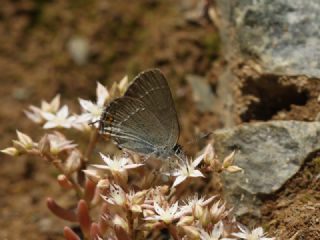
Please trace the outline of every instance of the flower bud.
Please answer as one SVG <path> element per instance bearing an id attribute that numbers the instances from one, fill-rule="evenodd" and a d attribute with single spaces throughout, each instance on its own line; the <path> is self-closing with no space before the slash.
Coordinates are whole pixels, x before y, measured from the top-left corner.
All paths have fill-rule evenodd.
<path id="1" fill-rule="evenodd" d="M 198 219 L 200 219 L 203 214 L 203 209 L 200 205 L 196 204 L 194 208 L 194 213 L 193 213 L 195 218 Z"/>
<path id="2" fill-rule="evenodd" d="M 102 190 L 107 189 L 110 187 L 110 183 L 108 179 L 102 179 L 98 181 L 97 187 Z"/>
<path id="3" fill-rule="evenodd" d="M 49 153 L 50 151 L 50 142 L 48 136 L 48 134 L 45 134 L 40 140 L 38 144 L 39 151 L 43 154 L 45 153 Z"/>
<path id="4" fill-rule="evenodd" d="M 190 239 L 194 239 L 195 240 L 200 239 L 200 235 L 198 231 L 195 227 L 191 226 L 183 226 L 182 228 L 185 233 Z"/>
<path id="5" fill-rule="evenodd" d="M 81 165 L 81 156 L 82 158 L 80 151 L 74 149 L 68 157 L 65 164 L 65 170 L 67 174 L 70 174 L 80 169 Z"/>
<path id="6" fill-rule="evenodd" d="M 206 227 L 210 222 L 210 212 L 208 208 L 205 208 L 201 217 L 200 218 L 200 222 L 202 226 Z"/>
<path id="7" fill-rule="evenodd" d="M 192 225 L 193 221 L 194 221 L 194 217 L 192 216 L 183 216 L 183 218 L 182 216 L 177 224 L 177 226 L 181 226 Z"/>
<path id="8" fill-rule="evenodd" d="M 215 157 L 214 149 L 213 148 L 212 144 L 208 144 L 205 149 L 204 152 L 204 161 L 207 165 L 211 165 L 211 163 Z"/>
<path id="9" fill-rule="evenodd" d="M 57 179 L 60 186 L 66 189 L 69 189 L 73 187 L 72 183 L 71 183 L 65 175 L 61 174 L 57 176 Z"/>
<path id="10" fill-rule="evenodd" d="M 234 151 L 226 157 L 223 161 L 223 168 L 225 168 L 225 169 L 232 165 L 232 164 L 234 160 L 235 151 Z"/>
<path id="11" fill-rule="evenodd" d="M 17 149 L 13 147 L 10 147 L 6 148 L 0 151 L 3 153 L 11 156 L 15 156 L 19 155 L 19 153 L 18 149 Z"/>

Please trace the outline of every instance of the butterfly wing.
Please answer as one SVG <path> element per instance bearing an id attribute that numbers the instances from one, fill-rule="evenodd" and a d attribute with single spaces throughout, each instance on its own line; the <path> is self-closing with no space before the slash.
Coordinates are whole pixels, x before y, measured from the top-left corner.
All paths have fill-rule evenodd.
<path id="1" fill-rule="evenodd" d="M 150 69 L 139 74 L 133 81 L 126 91 L 125 96 L 130 98 L 139 99 L 147 108 L 160 122 L 163 130 L 162 134 L 166 140 L 161 144 L 173 148 L 178 140 L 180 131 L 179 126 L 177 115 L 172 97 L 169 86 L 165 77 L 161 71 L 157 69 Z M 152 135 L 156 133 L 150 132 L 148 133 Z"/>
<path id="2" fill-rule="evenodd" d="M 102 132 L 110 134 L 120 147 L 135 151 L 140 153 L 147 154 L 153 153 L 158 145 L 166 141 L 166 136 L 162 133 L 166 131 L 158 118 L 154 115 L 144 103 L 138 99 L 125 96 L 112 101 L 106 108 L 101 118 Z"/>

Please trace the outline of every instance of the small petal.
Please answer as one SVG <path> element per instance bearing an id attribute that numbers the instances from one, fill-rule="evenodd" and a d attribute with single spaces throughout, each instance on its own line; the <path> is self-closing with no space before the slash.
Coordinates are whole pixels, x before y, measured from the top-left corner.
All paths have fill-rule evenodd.
<path id="1" fill-rule="evenodd" d="M 157 202 L 154 202 L 154 210 L 155 210 L 157 214 L 162 215 L 166 212 L 161 208 Z"/>
<path id="2" fill-rule="evenodd" d="M 231 173 L 234 173 L 243 171 L 243 169 L 235 165 L 232 165 L 228 167 L 227 166 L 226 171 L 227 171 Z"/>
<path id="3" fill-rule="evenodd" d="M 53 99 L 50 104 L 51 106 L 52 113 L 53 112 L 57 112 L 60 106 L 60 94 L 57 94 Z"/>
<path id="4" fill-rule="evenodd" d="M 21 132 L 19 132 L 18 130 L 16 131 L 18 138 L 18 140 L 24 145 L 33 145 L 33 142 L 31 138 L 27 135 Z"/>
<path id="5" fill-rule="evenodd" d="M 202 172 L 198 170 L 194 170 L 193 175 L 192 173 L 191 177 L 201 177 L 205 178 L 205 176 L 201 173 Z"/>
<path id="6" fill-rule="evenodd" d="M 54 114 L 47 112 L 43 112 L 42 115 L 45 119 L 49 121 L 54 119 L 56 116 Z"/>
<path id="7" fill-rule="evenodd" d="M 79 102 L 81 106 L 84 110 L 88 111 L 92 108 L 93 104 L 91 101 L 87 100 L 86 100 L 79 98 Z"/>
<path id="8" fill-rule="evenodd" d="M 66 118 L 68 116 L 69 112 L 68 108 L 65 104 L 57 113 L 57 116 L 62 118 Z"/>
<path id="9" fill-rule="evenodd" d="M 109 93 L 108 91 L 101 83 L 97 82 L 97 87 L 96 91 L 97 99 L 97 105 L 102 106 L 103 106 L 105 102 L 109 97 Z"/>
<path id="10" fill-rule="evenodd" d="M 234 160 L 235 151 L 234 151 L 226 157 L 223 162 L 223 167 L 226 168 L 227 168 L 232 165 L 232 164 Z"/>
<path id="11" fill-rule="evenodd" d="M 128 77 L 127 75 L 123 77 L 120 81 L 118 85 L 118 87 L 121 93 L 125 92 L 128 86 Z"/>
<path id="12" fill-rule="evenodd" d="M 202 154 L 196 158 L 192 163 L 192 165 L 194 168 L 198 166 L 204 158 L 204 156 L 206 155 Z"/>
<path id="13" fill-rule="evenodd" d="M 48 122 L 44 124 L 43 128 L 45 129 L 56 128 L 58 125 L 56 123 L 52 122 Z"/>
<path id="14" fill-rule="evenodd" d="M 187 177 L 185 176 L 178 176 L 175 180 L 172 186 L 173 187 L 175 187 L 187 179 Z"/>

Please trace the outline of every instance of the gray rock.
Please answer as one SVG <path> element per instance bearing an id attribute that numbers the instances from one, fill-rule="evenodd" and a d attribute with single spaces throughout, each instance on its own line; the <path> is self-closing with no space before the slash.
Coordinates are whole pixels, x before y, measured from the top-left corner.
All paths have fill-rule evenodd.
<path id="1" fill-rule="evenodd" d="M 215 148 L 219 157 L 222 158 L 226 156 L 235 149 L 238 150 L 235 157 L 235 164 L 244 169 L 244 173 L 228 174 L 224 174 L 223 179 L 225 183 L 225 198 L 235 206 L 236 213 L 240 215 L 248 212 L 259 215 L 259 211 L 257 207 L 260 203 L 259 196 L 272 193 L 281 188 L 282 185 L 298 171 L 305 160 L 310 154 L 320 149 L 320 122 L 282 121 L 271 121 L 267 122 L 247 124 L 234 128 L 218 130 L 214 132 Z"/>
<path id="2" fill-rule="evenodd" d="M 311 77 L 320 77 L 320 0 L 271 0 L 267 1 L 257 0 L 217 0 L 216 3 L 220 18 L 220 30 L 222 37 L 223 43 L 225 43 L 228 55 L 242 56 L 244 58 L 255 59 L 260 65 L 262 72 L 283 75 L 305 75 Z"/>
<path id="3" fill-rule="evenodd" d="M 186 76 L 186 80 L 187 80 L 192 89 L 193 95 L 193 100 L 196 102 L 198 110 L 202 112 L 212 111 L 214 99 L 214 95 L 209 85 L 206 81 L 206 79 L 200 76 L 190 74 Z"/>

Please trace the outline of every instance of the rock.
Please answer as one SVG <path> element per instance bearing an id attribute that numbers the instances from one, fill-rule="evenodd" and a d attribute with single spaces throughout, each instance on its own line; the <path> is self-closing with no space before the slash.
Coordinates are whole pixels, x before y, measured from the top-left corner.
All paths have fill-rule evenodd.
<path id="1" fill-rule="evenodd" d="M 232 151 L 236 149 L 235 164 L 244 169 L 244 173 L 230 174 L 224 174 L 223 178 L 225 186 L 225 194 L 226 200 L 234 206 L 236 214 L 240 215 L 246 213 L 251 213 L 259 215 L 258 207 L 261 202 L 259 197 L 264 195 L 273 193 L 281 188 L 281 186 L 297 172 L 310 154 L 320 149 L 320 122 L 282 121 L 271 121 L 266 122 L 246 124 L 241 126 L 227 129 L 218 130 L 214 132 L 215 145 L 215 149 L 220 159 L 226 156 Z"/>
<path id="2" fill-rule="evenodd" d="M 253 59 L 259 63 L 258 69 L 267 74 L 267 73 L 283 75 L 305 75 L 309 77 L 320 77 L 320 24 L 320 1 L 316 0 L 272 0 L 268 1 L 250 0 L 216 0 L 216 4 L 220 18 L 219 27 L 223 42 L 226 46 L 227 52 L 232 55 L 246 59 Z"/>
<path id="3" fill-rule="evenodd" d="M 320 25 L 316 23 L 320 22 L 320 1 L 316 0 L 305 1 L 301 0 L 271 0 L 267 1 L 255 0 L 218 0 L 212 3 L 209 10 L 209 15 L 219 30 L 222 44 L 224 61 L 217 65 L 213 72 L 221 71 L 217 76 L 215 108 L 218 116 L 224 120 L 224 127 L 232 127 L 242 122 L 249 122 L 253 120 L 260 120 L 265 121 L 273 119 L 280 119 L 281 112 L 295 112 L 293 106 L 302 106 L 311 103 L 314 97 L 310 84 L 318 84 L 317 78 L 320 78 Z M 300 114 L 291 114 L 297 119 L 313 120 L 316 116 L 296 117 Z"/>
<path id="4" fill-rule="evenodd" d="M 214 99 L 214 96 L 212 91 L 209 85 L 205 80 L 203 77 L 195 75 L 186 75 L 186 80 L 187 80 L 192 89 L 193 95 L 193 99 L 196 103 L 197 105 L 197 109 L 202 112 L 212 111 Z"/>

